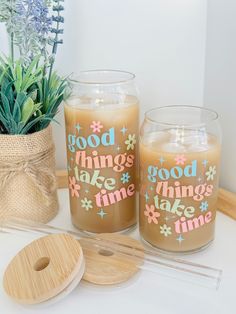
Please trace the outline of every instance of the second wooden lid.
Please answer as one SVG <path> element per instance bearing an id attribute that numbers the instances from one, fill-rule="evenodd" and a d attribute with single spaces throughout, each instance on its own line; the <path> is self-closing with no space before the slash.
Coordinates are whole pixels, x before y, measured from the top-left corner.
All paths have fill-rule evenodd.
<path id="1" fill-rule="evenodd" d="M 96 238 L 83 238 L 79 240 L 83 249 L 84 255 L 86 262 L 85 272 L 83 278 L 83 280 L 100 285 L 109 285 L 121 283 L 126 281 L 135 275 L 139 271 L 139 266 L 143 264 L 144 258 L 143 245 L 138 241 L 128 236 L 117 234 L 98 234 L 97 236 L 100 240 L 97 241 Z M 132 253 L 136 253 L 133 256 Z"/>

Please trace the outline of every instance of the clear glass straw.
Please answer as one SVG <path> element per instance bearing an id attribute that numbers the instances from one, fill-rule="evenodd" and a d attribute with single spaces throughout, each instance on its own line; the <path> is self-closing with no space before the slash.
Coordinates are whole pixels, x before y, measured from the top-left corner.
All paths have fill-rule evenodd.
<path id="1" fill-rule="evenodd" d="M 39 236 L 60 233 L 66 233 L 71 235 L 80 240 L 83 238 L 83 246 L 88 250 L 103 250 L 110 251 L 107 253 L 115 253 L 126 258 L 131 261 L 134 262 L 137 267 L 144 270 L 185 281 L 195 284 L 211 288 L 218 289 L 221 281 L 222 274 L 222 270 L 207 266 L 183 260 L 175 256 L 157 251 L 150 248 L 145 247 L 141 249 L 118 243 L 110 240 L 99 238 L 99 235 L 85 235 L 78 231 L 67 230 L 36 222 L 17 218 L 0 219 L 0 232 L 15 234 L 38 234 Z"/>

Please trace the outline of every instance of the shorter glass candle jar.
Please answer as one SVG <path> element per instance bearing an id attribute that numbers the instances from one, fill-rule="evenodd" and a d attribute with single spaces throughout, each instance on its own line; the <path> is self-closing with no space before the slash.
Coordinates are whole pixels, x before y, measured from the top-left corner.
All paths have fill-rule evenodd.
<path id="1" fill-rule="evenodd" d="M 136 209 L 136 179 L 138 170 L 137 163 L 137 154 L 139 119 L 139 106 L 136 87 L 134 81 L 135 76 L 131 73 L 111 70 L 84 71 L 70 79 L 70 96 L 65 102 L 65 115 L 68 169 L 70 196 L 70 206 L 73 224 L 82 231 L 94 233 L 117 232 L 125 230 L 135 225 L 137 220 Z"/>
<path id="2" fill-rule="evenodd" d="M 217 113 L 201 107 L 183 106 L 169 106 L 153 109 L 147 112 L 141 128 L 140 141 L 140 211 L 139 215 L 140 227 L 140 232 L 143 239 L 152 245 L 163 250 L 173 252 L 189 252 L 198 250 L 207 246 L 213 239 L 216 213 L 220 157 L 221 135 Z"/>

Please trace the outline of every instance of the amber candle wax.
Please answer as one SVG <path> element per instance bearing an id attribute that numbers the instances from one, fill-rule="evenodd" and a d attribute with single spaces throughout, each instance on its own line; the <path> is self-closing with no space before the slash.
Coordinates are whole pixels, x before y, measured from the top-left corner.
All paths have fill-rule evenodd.
<path id="1" fill-rule="evenodd" d="M 140 232 L 143 239 L 160 249 L 175 252 L 185 252 L 197 250 L 205 246 L 213 240 L 215 220 L 219 172 L 220 148 L 220 144 L 217 137 L 208 133 L 203 129 L 170 128 L 163 131 L 151 132 L 142 136 L 140 146 L 140 175 L 141 179 L 140 206 Z"/>
<path id="2" fill-rule="evenodd" d="M 134 96 L 122 96 L 122 103 L 120 96 L 108 95 L 97 95 L 96 98 L 84 97 L 71 97 L 65 105 L 65 114 L 67 145 L 67 151 L 70 197 L 70 205 L 73 224 L 81 230 L 95 233 L 120 231 L 128 228 L 132 226 L 136 223 L 136 198 L 137 144 L 138 124 L 139 118 L 138 99 Z"/>

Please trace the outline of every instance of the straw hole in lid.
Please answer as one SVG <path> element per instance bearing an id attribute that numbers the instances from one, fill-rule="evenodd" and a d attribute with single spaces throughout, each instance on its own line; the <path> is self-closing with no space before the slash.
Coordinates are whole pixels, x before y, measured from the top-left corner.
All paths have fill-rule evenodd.
<path id="1" fill-rule="evenodd" d="M 114 255 L 114 252 L 108 250 L 102 249 L 101 248 L 98 252 L 100 255 L 105 256 L 110 256 Z"/>
<path id="2" fill-rule="evenodd" d="M 50 262 L 50 258 L 48 257 L 43 257 L 39 259 L 38 259 L 34 266 L 34 270 L 37 271 L 41 271 L 45 269 L 47 266 L 48 268 L 48 266 Z"/>

